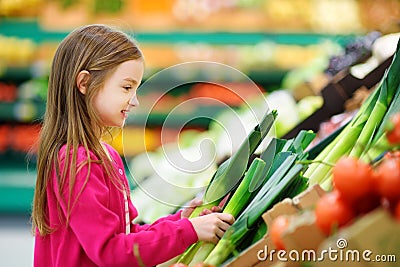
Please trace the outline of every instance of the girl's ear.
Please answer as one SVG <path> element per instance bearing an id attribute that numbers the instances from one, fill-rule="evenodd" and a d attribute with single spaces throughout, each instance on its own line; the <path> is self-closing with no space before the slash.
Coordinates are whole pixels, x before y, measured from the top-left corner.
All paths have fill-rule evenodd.
<path id="1" fill-rule="evenodd" d="M 86 94 L 87 86 L 88 81 L 90 77 L 90 73 L 86 70 L 83 70 L 79 72 L 76 79 L 76 82 L 78 90 L 84 95 Z"/>

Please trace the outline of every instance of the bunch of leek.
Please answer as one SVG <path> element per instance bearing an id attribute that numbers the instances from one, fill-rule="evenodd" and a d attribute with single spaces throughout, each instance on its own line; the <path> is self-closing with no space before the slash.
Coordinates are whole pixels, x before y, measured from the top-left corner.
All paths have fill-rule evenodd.
<path id="1" fill-rule="evenodd" d="M 208 204 L 213 203 L 217 203 L 237 186 L 243 175 L 247 169 L 250 157 L 270 130 L 277 115 L 276 109 L 265 115 L 260 124 L 257 125 L 243 142 L 236 153 L 220 165 L 214 174 L 207 188 L 203 199 L 203 203 Z M 197 207 L 191 217 L 197 216 L 204 207 Z"/>
<path id="2" fill-rule="evenodd" d="M 265 173 L 266 164 L 261 158 L 255 158 L 251 164 L 243 179 L 240 183 L 238 187 L 223 209 L 222 212 L 230 214 L 236 218 L 247 204 L 248 204 L 254 192 L 252 188 L 251 189 L 251 184 L 257 184 L 260 180 L 266 178 L 262 175 Z M 213 243 L 203 242 L 198 242 L 185 254 L 186 258 L 181 260 L 180 262 L 185 263 L 189 260 L 191 260 L 189 266 L 200 262 L 203 262 L 215 246 Z"/>
<path id="3" fill-rule="evenodd" d="M 389 69 L 385 73 L 381 81 L 375 90 L 362 105 L 358 112 L 346 127 L 341 132 L 315 159 L 315 163 L 310 165 L 304 176 L 309 178 L 310 185 L 317 183 L 322 184 L 325 189 L 331 188 L 331 168 L 342 156 L 347 155 L 366 159 L 368 154 L 368 150 L 377 148 L 382 145 L 384 120 L 388 118 L 387 114 L 398 108 L 399 103 L 400 65 L 400 41 Z M 372 154 L 374 156 L 382 150 L 379 149 Z"/>
<path id="4" fill-rule="evenodd" d="M 224 207 L 222 212 L 231 214 L 236 218 L 254 197 L 269 177 L 279 166 L 279 161 L 272 162 L 278 151 L 281 151 L 286 143 L 286 140 L 276 139 L 271 139 L 271 140 L 268 146 L 259 158 L 254 159 L 239 186 L 235 191 L 225 207 Z M 191 266 L 199 262 L 203 262 L 215 246 L 214 244 L 205 242 L 198 242 L 189 249 L 179 261 L 181 263 L 189 264 Z"/>
<path id="5" fill-rule="evenodd" d="M 236 249 L 244 240 L 261 219 L 261 215 L 279 201 L 287 197 L 292 197 L 296 195 L 307 187 L 307 181 L 301 175 L 304 170 L 307 166 L 296 162 L 301 161 L 307 158 L 307 154 L 304 150 L 311 142 L 315 136 L 315 133 L 303 131 L 293 140 L 287 140 L 273 139 L 266 151 L 275 151 L 274 155 L 268 155 L 273 158 L 272 163 L 266 174 L 266 176 L 261 183 L 257 181 L 249 185 L 248 191 L 257 191 L 245 210 L 243 211 L 234 223 L 226 232 L 219 242 L 208 256 L 204 262 L 210 264 L 217 266 L 221 265 Z M 269 156 L 265 153 L 260 158 Z"/>
<path id="6" fill-rule="evenodd" d="M 388 122 L 394 114 L 400 112 L 400 85 L 398 86 L 396 94 L 393 99 L 379 127 L 376 131 L 368 148 L 363 153 L 360 158 L 367 162 L 378 157 L 387 150 L 391 148 L 391 146 L 388 142 L 386 138 L 386 130 L 385 128 Z"/>

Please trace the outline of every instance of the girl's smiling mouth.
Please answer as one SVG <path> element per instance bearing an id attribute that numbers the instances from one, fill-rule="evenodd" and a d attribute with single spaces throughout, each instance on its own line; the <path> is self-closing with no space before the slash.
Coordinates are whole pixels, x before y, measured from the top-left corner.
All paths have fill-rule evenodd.
<path id="1" fill-rule="evenodd" d="M 124 115 L 123 116 L 125 119 L 128 118 L 129 110 L 123 110 L 120 112 Z"/>

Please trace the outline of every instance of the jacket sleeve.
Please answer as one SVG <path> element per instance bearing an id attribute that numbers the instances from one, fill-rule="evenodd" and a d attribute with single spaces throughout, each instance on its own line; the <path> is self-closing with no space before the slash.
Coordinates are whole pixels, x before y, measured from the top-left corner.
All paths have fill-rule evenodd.
<path id="1" fill-rule="evenodd" d="M 154 222 L 150 224 L 138 224 L 133 222 L 133 220 L 138 216 L 138 212 L 130 200 L 129 204 L 131 223 L 131 232 L 139 232 L 137 231 L 145 230 L 154 225 L 164 221 L 177 221 L 181 220 L 181 215 L 182 211 L 181 210 L 175 213 L 176 214 L 171 214 L 160 218 Z"/>
<path id="2" fill-rule="evenodd" d="M 76 202 L 73 198 L 71 203 L 74 203 L 72 207 L 69 219 L 69 225 L 72 231 L 75 235 L 89 258 L 99 266 L 142 266 L 140 260 L 146 266 L 152 266 L 166 261 L 182 253 L 188 246 L 197 241 L 197 236 L 190 221 L 186 219 L 161 221 L 144 229 L 133 233 L 127 234 L 121 230 L 121 226 L 123 218 L 108 208 L 111 201 L 119 201 L 114 199 L 110 199 L 110 190 L 119 190 L 108 185 L 103 169 L 98 163 L 90 163 L 90 177 L 86 178 L 88 171 L 88 164 L 80 169 L 76 176 L 76 180 L 72 195 L 74 197 L 78 197 Z M 64 212 L 66 212 L 66 204 L 61 204 Z M 63 193 L 64 199 L 68 198 L 68 194 Z M 134 250 L 138 252 L 134 254 Z"/>

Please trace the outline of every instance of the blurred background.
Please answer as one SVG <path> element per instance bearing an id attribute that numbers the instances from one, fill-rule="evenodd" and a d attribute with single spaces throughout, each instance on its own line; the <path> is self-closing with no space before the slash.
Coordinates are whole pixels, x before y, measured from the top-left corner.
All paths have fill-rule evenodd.
<path id="1" fill-rule="evenodd" d="M 278 112 L 276 135 L 289 138 L 300 128 L 312 129 L 318 132 L 320 138 L 332 131 L 356 110 L 369 91 L 379 80 L 382 74 L 376 73 L 372 82 L 363 84 L 365 76 L 379 68 L 393 54 L 393 38 L 400 30 L 400 0 L 161 0 L 157 1 L 141 0 L 0 0 L 0 266 L 30 266 L 32 261 L 33 238 L 30 232 L 29 218 L 35 180 L 35 146 L 45 108 L 48 73 L 53 54 L 59 42 L 74 28 L 85 24 L 102 23 L 116 26 L 136 38 L 145 56 L 146 64 L 145 80 L 162 69 L 181 63 L 196 61 L 210 61 L 226 64 L 246 74 L 258 87 L 261 93 Z M 157 187 L 152 180 L 155 175 L 154 164 L 162 166 L 165 159 L 159 156 L 161 146 L 178 144 L 189 152 L 205 138 L 210 138 L 217 144 L 213 164 L 203 173 L 186 179 L 193 179 L 190 184 L 205 185 L 220 162 L 232 152 L 222 137 L 217 125 L 203 114 L 216 114 L 229 125 L 230 118 L 225 111 L 227 105 L 237 110 L 249 130 L 255 125 L 245 120 L 247 111 L 243 106 L 243 100 L 221 86 L 208 83 L 189 83 L 170 91 L 160 99 L 156 88 L 141 93 L 141 107 L 157 104 L 148 118 L 138 110 L 129 120 L 124 131 L 124 144 L 119 131 L 110 142 L 127 159 L 126 166 L 135 176 L 132 182 L 132 197 L 141 214 L 137 221 L 148 222 L 174 211 L 174 207 L 166 206 L 145 196 L 136 186 L 139 181 L 149 188 Z M 303 124 L 305 120 L 324 106 L 328 100 L 321 92 L 339 77 L 350 74 L 357 79 L 357 93 L 332 104 L 336 109 Z M 191 107 L 174 112 L 174 123 L 163 126 L 163 122 L 174 107 L 188 100 L 202 97 L 217 100 L 226 105 L 219 105 L 212 101 L 203 101 Z M 234 85 L 239 94 L 251 97 L 256 109 L 265 110 L 263 105 L 257 106 L 259 95 L 250 95 L 249 85 L 243 82 Z M 210 79 L 215 78 L 216 73 L 200 73 L 197 69 L 173 72 L 175 78 L 184 78 L 202 75 Z M 188 195 L 179 194 L 174 203 L 185 203 L 197 192 L 192 192 Z M 173 179 L 180 175 L 166 167 L 163 171 Z M 166 192 L 172 198 L 174 192 Z"/>

